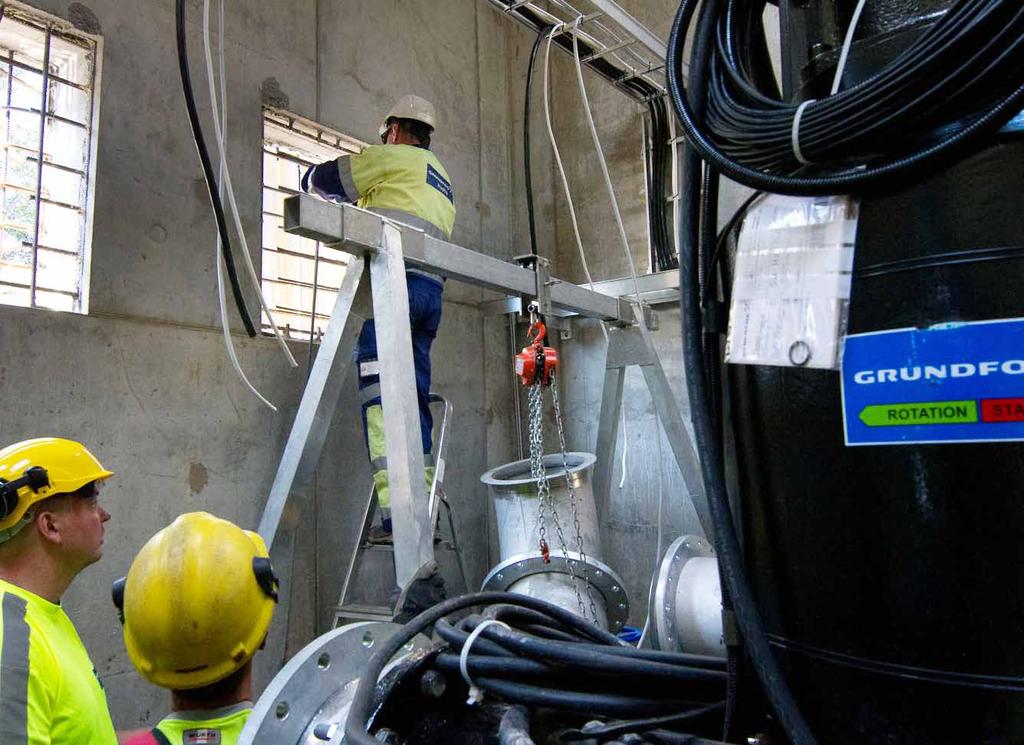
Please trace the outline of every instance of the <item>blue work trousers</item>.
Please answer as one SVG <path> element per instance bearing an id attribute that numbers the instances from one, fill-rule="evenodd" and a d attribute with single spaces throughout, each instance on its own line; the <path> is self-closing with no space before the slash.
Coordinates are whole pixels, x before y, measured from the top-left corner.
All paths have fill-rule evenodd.
<path id="1" fill-rule="evenodd" d="M 409 311 L 423 453 L 428 456 L 432 450 L 432 433 L 433 421 L 429 403 L 431 379 L 430 350 L 441 321 L 443 286 L 436 281 L 413 273 L 407 273 Z M 362 417 L 368 453 L 375 475 L 383 471 L 386 480 L 386 453 L 383 449 L 383 436 L 377 347 L 374 320 L 364 322 L 359 338 L 356 353 L 359 377 Z"/>

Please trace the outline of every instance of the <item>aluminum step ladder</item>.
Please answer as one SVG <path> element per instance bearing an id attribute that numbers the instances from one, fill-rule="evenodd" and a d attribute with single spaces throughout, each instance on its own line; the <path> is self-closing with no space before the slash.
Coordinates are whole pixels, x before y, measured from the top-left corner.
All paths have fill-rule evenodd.
<path id="1" fill-rule="evenodd" d="M 367 551 L 394 555 L 393 544 L 368 544 L 367 537 L 379 507 L 375 487 L 371 487 L 364 512 L 359 534 L 349 562 L 341 593 L 336 607 L 333 627 L 336 628 L 347 623 L 359 621 L 390 621 L 393 617 L 393 609 L 389 606 L 350 601 L 353 577 L 357 577 Z M 444 508 L 450 538 L 446 540 L 435 540 L 435 555 L 439 548 L 452 553 L 465 591 L 469 589 L 465 568 L 457 536 L 453 511 L 443 489 L 448 430 L 453 409 L 451 403 L 441 396 L 433 393 L 429 396 L 431 404 L 440 404 L 442 411 L 435 451 L 435 476 L 429 493 L 431 524 L 436 531 L 439 527 L 440 509 Z"/>

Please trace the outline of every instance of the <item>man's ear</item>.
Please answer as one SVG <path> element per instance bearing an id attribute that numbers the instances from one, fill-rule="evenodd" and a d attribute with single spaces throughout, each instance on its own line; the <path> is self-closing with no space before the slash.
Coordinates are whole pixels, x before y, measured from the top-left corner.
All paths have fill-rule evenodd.
<path id="1" fill-rule="evenodd" d="M 34 517 L 34 522 L 40 535 L 47 541 L 58 545 L 62 543 L 62 536 L 59 515 L 56 511 L 50 510 L 38 510 Z"/>

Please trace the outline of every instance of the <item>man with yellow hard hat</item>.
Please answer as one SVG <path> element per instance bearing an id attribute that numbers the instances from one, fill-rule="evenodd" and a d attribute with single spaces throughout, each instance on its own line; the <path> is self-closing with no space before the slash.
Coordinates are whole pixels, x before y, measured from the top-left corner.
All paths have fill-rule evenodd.
<path id="1" fill-rule="evenodd" d="M 24 441 L 0 450 L 0 743 L 7 745 L 115 745 L 117 741 L 104 692 L 85 648 L 59 601 L 78 573 L 101 558 L 105 523 L 111 516 L 98 502 L 98 485 L 112 475 L 83 445 L 66 439 L 44 438 Z"/>
<path id="2" fill-rule="evenodd" d="M 114 584 L 114 601 L 122 615 L 125 647 L 133 664 L 144 679 L 171 691 L 173 713 L 162 719 L 155 728 L 125 741 L 129 745 L 235 745 L 252 709 L 252 658 L 264 642 L 272 619 L 278 588 L 265 545 L 259 535 L 204 512 L 184 514 L 151 538 L 137 554 L 126 577 Z"/>
<path id="3" fill-rule="evenodd" d="M 399 99 L 383 118 L 379 133 L 382 144 L 309 168 L 302 179 L 302 190 L 334 202 L 353 204 L 420 229 L 436 238 L 449 241 L 455 221 L 455 198 L 450 178 L 438 158 L 430 151 L 431 137 L 437 123 L 433 105 L 419 96 L 407 95 Z M 428 486 L 433 480 L 432 449 L 432 417 L 429 406 L 431 370 L 430 349 L 441 322 L 443 277 L 407 266 L 406 273 L 421 434 Z M 372 318 L 364 324 L 358 341 L 357 356 L 363 423 L 378 501 L 382 514 L 382 525 L 371 532 L 371 542 L 391 543 L 390 501 L 375 329 Z"/>

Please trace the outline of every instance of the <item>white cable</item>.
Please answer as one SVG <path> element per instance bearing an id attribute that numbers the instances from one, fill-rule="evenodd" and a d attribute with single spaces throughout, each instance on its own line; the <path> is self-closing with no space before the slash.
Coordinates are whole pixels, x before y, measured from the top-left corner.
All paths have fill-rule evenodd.
<path id="1" fill-rule="evenodd" d="M 866 0 L 859 0 L 851 19 L 844 42 L 838 63 L 830 94 L 835 95 L 839 90 L 850 50 L 858 23 L 861 15 L 866 5 Z"/>
<path id="2" fill-rule="evenodd" d="M 630 271 L 633 283 L 639 326 L 644 337 L 649 340 L 649 332 L 640 299 L 640 292 L 635 263 L 632 256 L 614 189 L 589 103 L 583 76 L 578 44 L 578 26 L 583 16 L 577 18 L 573 25 L 573 52 L 579 88 L 590 131 L 607 188 L 620 238 Z"/>
<path id="3" fill-rule="evenodd" d="M 620 401 L 620 409 L 621 427 L 623 434 L 623 443 L 621 457 L 621 474 L 618 486 L 620 490 L 624 488 L 627 476 L 628 431 L 625 414 L 624 397 Z"/>
<path id="4" fill-rule="evenodd" d="M 549 63 L 550 50 L 553 37 L 562 30 L 560 26 L 554 26 L 548 36 L 544 61 L 544 68 L 543 93 L 545 118 L 550 142 L 570 213 L 573 231 L 584 274 L 592 292 L 594 285 L 585 254 L 579 229 L 577 216 L 574 206 L 567 177 L 553 130 L 550 111 L 549 82 L 550 78 Z M 600 327 L 606 343 L 608 339 L 608 333 L 602 321 Z"/>
<path id="5" fill-rule="evenodd" d="M 459 665 L 460 672 L 469 689 L 469 696 L 466 703 L 472 705 L 480 703 L 483 699 L 483 691 L 478 688 L 470 676 L 468 670 L 468 659 L 471 647 L 480 635 L 488 626 L 495 625 L 511 630 L 507 624 L 497 619 L 488 619 L 483 621 L 473 629 L 464 643 L 460 654 Z"/>
<path id="6" fill-rule="evenodd" d="M 830 95 L 835 95 L 839 90 L 858 22 L 866 4 L 866 0 L 859 0 L 851 19 L 845 38 L 830 92 Z M 800 129 L 801 121 L 807 107 L 816 100 L 810 99 L 801 103 L 798 107 L 793 120 L 791 132 L 791 148 L 796 159 L 803 165 L 809 165 L 813 162 L 805 157 L 800 144 Z"/>
<path id="7" fill-rule="evenodd" d="M 299 367 L 276 323 L 262 291 L 261 284 L 252 261 L 235 198 L 229 171 L 227 167 L 227 157 L 224 133 L 216 113 L 213 118 L 215 135 L 222 166 L 223 181 L 239 239 L 241 244 L 243 258 L 263 310 L 266 314 L 275 336 L 291 366 Z M 209 10 L 210 0 L 204 0 L 203 13 L 203 26 L 204 48 L 211 103 L 214 112 L 218 111 L 218 101 L 214 77 L 214 72 L 210 41 Z"/>
<path id="8" fill-rule="evenodd" d="M 216 242 L 215 259 L 219 307 L 224 339 L 228 356 L 234 369 L 241 380 L 258 399 L 273 411 L 277 411 L 276 407 L 260 393 L 248 379 L 238 360 L 230 330 L 227 308 L 225 285 L 225 267 L 220 236 L 218 232 Z M 220 63 L 221 110 L 218 114 L 221 118 L 223 131 L 227 132 L 226 76 L 224 58 L 224 8 L 227 0 L 221 0 L 220 5 L 219 51 Z M 225 171 L 225 162 L 222 158 L 219 163 L 220 169 L 218 188 L 222 197 L 224 192 L 223 176 Z M 218 117 L 216 109 L 213 116 Z"/>
<path id="9" fill-rule="evenodd" d="M 657 530 L 657 544 L 654 565 L 655 569 L 649 589 L 648 608 L 651 608 L 651 599 L 653 595 L 658 577 L 659 564 L 662 558 L 663 544 L 663 529 L 664 503 L 663 480 L 661 467 L 662 461 L 662 429 L 657 411 L 655 411 L 658 450 L 658 507 Z M 650 629 L 651 617 L 649 612 L 636 647 L 642 648 Z"/>

